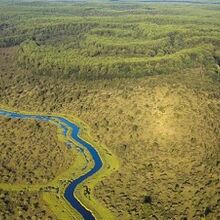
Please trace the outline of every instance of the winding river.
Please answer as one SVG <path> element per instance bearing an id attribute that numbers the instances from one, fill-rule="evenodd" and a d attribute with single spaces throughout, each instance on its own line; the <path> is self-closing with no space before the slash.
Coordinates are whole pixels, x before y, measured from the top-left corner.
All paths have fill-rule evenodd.
<path id="1" fill-rule="evenodd" d="M 87 149 L 91 156 L 94 162 L 94 166 L 86 173 L 71 182 L 70 183 L 65 190 L 64 195 L 64 196 L 71 206 L 77 210 L 85 220 L 95 220 L 95 217 L 92 212 L 88 209 L 79 201 L 75 195 L 75 191 L 78 185 L 97 172 L 103 165 L 102 161 L 99 154 L 93 146 L 84 140 L 79 136 L 80 128 L 72 122 L 67 119 L 64 117 L 45 115 L 23 114 L 24 113 L 15 112 L 7 111 L 9 110 L 0 109 L 0 115 L 5 116 L 9 118 L 30 119 L 33 119 L 41 121 L 46 121 L 54 123 L 60 127 L 62 128 L 64 137 L 65 135 L 66 137 L 69 129 L 71 132 L 70 137 L 77 143 L 85 149 L 81 150 Z"/>

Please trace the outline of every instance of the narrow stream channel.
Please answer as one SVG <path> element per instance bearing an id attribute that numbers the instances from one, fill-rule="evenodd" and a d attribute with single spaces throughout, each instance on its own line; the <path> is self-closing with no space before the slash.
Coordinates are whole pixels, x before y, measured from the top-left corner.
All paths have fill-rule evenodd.
<path id="1" fill-rule="evenodd" d="M 78 185 L 97 172 L 103 165 L 102 161 L 98 153 L 94 147 L 90 144 L 88 143 L 79 136 L 80 128 L 76 125 L 70 121 L 63 117 L 43 115 L 23 114 L 24 113 L 13 112 L 2 109 L 0 109 L 0 115 L 5 116 L 9 118 L 30 119 L 33 119 L 41 121 L 55 122 L 55 124 L 63 124 L 61 125 L 66 127 L 63 130 L 63 135 L 66 136 L 67 134 L 66 129 L 70 129 L 71 131 L 71 138 L 81 146 L 88 150 L 94 162 L 94 164 L 93 168 L 86 173 L 74 180 L 69 184 L 65 190 L 64 195 L 64 196 L 71 206 L 77 210 L 85 220 L 95 220 L 95 217 L 92 212 L 88 209 L 77 199 L 75 195 L 75 191 Z"/>

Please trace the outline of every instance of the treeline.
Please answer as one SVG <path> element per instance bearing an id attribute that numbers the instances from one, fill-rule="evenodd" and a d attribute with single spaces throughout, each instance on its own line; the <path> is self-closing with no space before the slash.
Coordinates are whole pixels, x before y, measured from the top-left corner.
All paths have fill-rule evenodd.
<path id="1" fill-rule="evenodd" d="M 58 41 L 65 37 L 72 36 L 76 36 L 77 38 L 78 43 L 82 38 L 83 34 L 87 33 L 88 31 L 97 26 L 97 24 L 95 23 L 82 23 L 80 22 L 76 23 L 70 22 L 72 23 L 66 23 L 52 24 L 46 25 L 42 27 L 38 27 L 25 29 L 16 30 L 16 34 L 12 35 L 10 35 L 14 30 L 9 28 L 6 30 L 2 29 L 2 36 L 0 39 L 0 47 L 8 47 L 18 45 L 24 41 L 27 40 L 34 40 L 41 44 L 43 44 L 52 41 L 53 39 L 57 39 L 57 41 Z"/>
<path id="2" fill-rule="evenodd" d="M 138 42 L 134 40 L 125 38 L 124 41 L 113 38 L 93 37 L 87 37 L 85 41 L 81 44 L 84 48 L 83 53 L 89 56 L 103 56 L 108 55 L 112 56 L 119 55 L 131 57 L 136 56 L 144 57 L 143 56 L 149 57 L 162 56 L 168 54 L 172 54 L 177 52 L 183 49 L 188 48 L 198 47 L 207 44 L 211 44 L 217 48 L 219 47 L 220 43 L 220 38 L 216 37 L 208 36 L 195 36 L 188 38 L 184 37 L 184 36 L 174 32 L 170 32 L 166 37 L 155 40 L 148 40 L 146 41 L 142 40 Z"/>
<path id="3" fill-rule="evenodd" d="M 159 5 L 150 7 L 143 4 L 140 8 L 140 5 L 129 4 L 117 6 L 113 3 L 109 4 L 83 4 L 77 3 L 55 5 L 47 3 L 35 2 L 37 3 L 25 3 L 3 6 L 0 10 L 0 47 L 18 47 L 16 58 L 19 66 L 27 69 L 36 74 L 45 75 L 50 75 L 58 77 L 73 77 L 81 79 L 89 79 L 123 77 L 133 77 L 160 74 L 165 74 L 180 70 L 197 66 L 203 66 L 208 68 L 216 66 L 217 62 L 215 56 L 215 51 L 219 50 L 220 46 L 219 15 L 215 9 L 214 15 L 212 6 L 202 7 L 195 11 L 193 6 L 182 6 L 171 10 L 165 9 Z M 205 12 L 207 17 L 203 16 Z M 120 14 L 124 16 L 115 16 Z M 101 12 L 97 12 L 98 8 Z"/>
<path id="4" fill-rule="evenodd" d="M 57 77 L 73 77 L 79 79 L 89 79 L 108 78 L 108 79 L 116 77 L 136 77 L 159 74 L 167 74 L 187 68 L 202 66 L 209 68 L 215 65 L 215 60 L 213 57 L 213 47 L 209 45 L 206 45 L 200 48 L 185 49 L 173 54 L 159 57 L 148 58 L 138 57 L 140 58 L 128 57 L 118 57 L 110 56 L 99 58 L 80 55 L 77 51 L 69 49 L 70 50 L 62 50 L 64 49 L 48 46 L 40 46 L 33 41 L 27 41 L 29 42 L 22 43 L 17 52 L 17 60 L 19 66 L 30 70 L 35 74 L 45 75 L 49 75 Z"/>

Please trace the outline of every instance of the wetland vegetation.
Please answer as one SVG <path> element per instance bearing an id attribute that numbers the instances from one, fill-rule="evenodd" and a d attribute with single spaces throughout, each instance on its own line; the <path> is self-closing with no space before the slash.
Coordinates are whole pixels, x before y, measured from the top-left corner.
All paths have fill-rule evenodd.
<path id="1" fill-rule="evenodd" d="M 105 2 L 17 2 L 1 1 L 0 14 L 0 107 L 33 112 L 54 113 L 78 116 L 91 127 L 94 141 L 110 150 L 117 158 L 120 165 L 117 171 L 107 175 L 91 191 L 91 195 L 117 219 L 127 220 L 152 219 L 205 219 L 210 220 L 219 219 L 220 207 L 219 191 L 220 177 L 220 23 L 220 6 L 217 1 L 200 1 L 200 3 L 166 3 L 170 7 L 164 7 L 164 3 L 134 2 L 130 1 L 124 2 L 117 1 Z M 69 154 L 65 144 L 60 142 L 55 127 L 44 122 L 13 120 L 0 118 L 1 144 L 1 183 L 1 200 L 0 204 L 4 211 L 0 215 L 16 216 L 18 212 L 2 203 L 5 194 L 10 201 L 24 193 L 28 196 L 30 192 L 16 189 L 16 193 L 4 188 L 4 184 L 13 182 L 31 184 L 33 180 L 39 182 L 49 181 L 70 166 L 70 158 L 77 159 L 77 152 L 72 152 L 73 156 Z M 29 196 L 39 203 L 40 212 L 51 218 L 57 218 L 61 213 L 53 214 L 55 201 L 62 203 L 59 198 L 42 199 L 42 191 Z M 10 166 L 12 158 L 23 161 L 24 154 L 31 145 L 32 151 L 27 153 L 32 159 L 24 166 L 11 168 L 16 171 L 7 173 L 3 165 Z M 40 149 L 44 149 L 46 153 L 40 153 Z M 11 146 L 19 146 L 18 150 Z M 51 173 L 43 172 L 51 169 Z M 26 134 L 32 138 L 26 139 Z"/>

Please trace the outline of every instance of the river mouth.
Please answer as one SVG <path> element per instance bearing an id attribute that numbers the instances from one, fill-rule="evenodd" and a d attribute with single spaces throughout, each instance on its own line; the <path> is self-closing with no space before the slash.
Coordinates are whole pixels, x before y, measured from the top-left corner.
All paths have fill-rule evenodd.
<path id="1" fill-rule="evenodd" d="M 88 151 L 95 165 L 88 171 L 76 179 L 72 180 L 66 188 L 64 192 L 64 196 L 68 203 L 81 215 L 83 219 L 88 220 L 94 220 L 96 219 L 93 213 L 87 208 L 83 204 L 76 196 L 75 193 L 78 186 L 87 179 L 93 175 L 103 167 L 103 163 L 99 154 L 95 148 L 91 144 L 87 142 L 79 136 L 80 131 L 80 127 L 75 124 L 64 117 L 59 117 L 57 116 L 47 115 L 27 114 L 0 109 L 0 116 L 4 116 L 9 118 L 26 119 L 32 119 L 40 121 L 46 121 L 55 124 L 59 127 L 62 128 L 63 134 L 66 138 L 67 136 L 80 146 L 79 148 L 83 151 L 85 149 Z"/>

